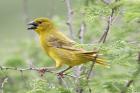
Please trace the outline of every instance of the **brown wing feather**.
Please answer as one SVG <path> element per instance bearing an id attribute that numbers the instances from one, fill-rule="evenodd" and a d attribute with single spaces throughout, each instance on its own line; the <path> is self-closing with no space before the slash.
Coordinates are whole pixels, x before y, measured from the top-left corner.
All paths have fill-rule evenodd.
<path id="1" fill-rule="evenodd" d="M 74 42 L 68 41 L 64 38 L 65 39 L 61 39 L 57 37 L 52 35 L 53 36 L 47 37 L 47 41 L 49 44 L 50 45 L 54 47 L 59 47 L 57 48 L 64 46 L 72 46 L 76 43 Z"/>

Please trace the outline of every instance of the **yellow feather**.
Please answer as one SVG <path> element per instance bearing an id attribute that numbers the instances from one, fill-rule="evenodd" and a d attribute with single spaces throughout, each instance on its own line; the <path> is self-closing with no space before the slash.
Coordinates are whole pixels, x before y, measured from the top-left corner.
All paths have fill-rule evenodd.
<path id="1" fill-rule="evenodd" d="M 65 36 L 62 32 L 58 31 L 51 20 L 50 20 L 46 18 L 38 18 L 34 20 L 35 26 L 37 26 L 34 30 L 38 33 L 41 45 L 44 50 L 48 55 L 49 56 L 56 62 L 56 67 L 60 67 L 64 64 L 65 64 L 72 67 L 76 65 L 79 65 L 90 61 L 94 61 L 94 60 L 99 64 L 106 65 L 105 60 L 97 57 L 98 53 L 96 52 L 91 51 L 87 51 L 83 49 L 79 48 L 75 48 L 74 45 L 76 45 L 76 42 L 72 40 Z"/>

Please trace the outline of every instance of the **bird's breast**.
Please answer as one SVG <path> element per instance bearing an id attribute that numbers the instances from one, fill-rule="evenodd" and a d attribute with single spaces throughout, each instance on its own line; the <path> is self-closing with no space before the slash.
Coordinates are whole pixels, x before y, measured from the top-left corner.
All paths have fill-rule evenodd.
<path id="1" fill-rule="evenodd" d="M 53 54 L 55 50 L 54 47 L 53 47 L 50 45 L 49 44 L 47 41 L 45 36 L 43 37 L 42 35 L 40 38 L 40 43 L 42 48 L 47 54 L 49 56 L 52 58 L 53 58 L 54 54 Z"/>
<path id="2" fill-rule="evenodd" d="M 46 37 L 41 36 L 39 37 L 41 46 L 43 49 L 43 51 L 44 49 L 46 53 L 47 53 L 48 55 L 49 47 L 45 38 Z"/>

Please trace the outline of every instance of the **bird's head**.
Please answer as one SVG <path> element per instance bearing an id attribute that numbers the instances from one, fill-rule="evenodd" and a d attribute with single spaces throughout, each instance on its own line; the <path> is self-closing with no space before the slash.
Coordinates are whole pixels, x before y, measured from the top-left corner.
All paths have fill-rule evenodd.
<path id="1" fill-rule="evenodd" d="M 50 22 L 52 21 L 47 18 L 37 18 L 35 19 L 27 25 L 31 25 L 28 27 L 28 30 L 33 30 L 37 32 L 38 33 L 39 33 L 51 30 L 53 27 L 54 29 L 54 26 L 52 22 Z"/>

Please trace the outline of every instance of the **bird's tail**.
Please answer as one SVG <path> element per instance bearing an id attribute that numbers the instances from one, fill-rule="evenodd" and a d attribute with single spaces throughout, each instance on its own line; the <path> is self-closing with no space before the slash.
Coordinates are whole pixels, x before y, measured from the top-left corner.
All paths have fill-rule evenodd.
<path id="1" fill-rule="evenodd" d="M 108 68 L 110 68 L 109 64 L 108 64 L 106 59 L 105 58 L 101 58 L 100 55 L 102 54 L 96 54 L 96 56 L 93 57 L 93 62 L 95 62 Z M 95 54 L 94 54 L 94 55 L 95 55 Z"/>
<path id="2" fill-rule="evenodd" d="M 106 59 L 101 57 L 102 54 L 98 54 L 98 52 L 87 52 L 83 54 L 87 55 L 85 56 L 91 59 L 91 61 L 95 62 L 106 67 L 109 67 L 109 64 L 107 64 L 107 60 Z"/>
<path id="3" fill-rule="evenodd" d="M 107 64 L 105 59 L 101 58 L 98 58 L 98 56 L 95 60 L 96 63 L 103 65 L 108 67 L 110 65 L 108 64 Z"/>

